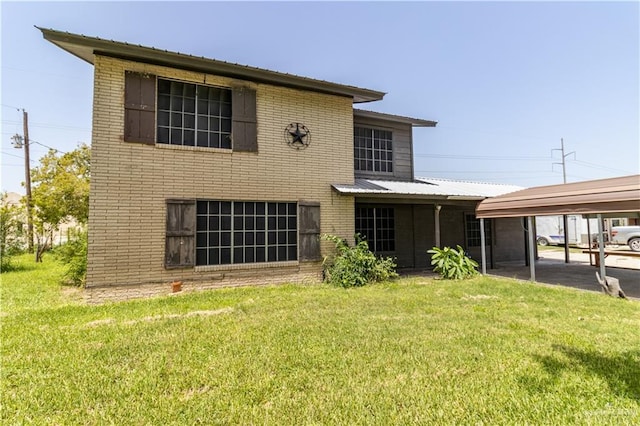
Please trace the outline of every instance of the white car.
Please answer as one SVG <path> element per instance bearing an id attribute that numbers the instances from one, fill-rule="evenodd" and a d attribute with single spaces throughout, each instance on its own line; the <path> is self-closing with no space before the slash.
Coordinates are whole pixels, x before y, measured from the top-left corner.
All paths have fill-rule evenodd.
<path id="1" fill-rule="evenodd" d="M 640 252 L 640 226 L 618 226 L 612 227 L 611 234 L 611 238 L 610 242 L 614 244 L 624 245 L 628 245 L 632 251 L 636 252 Z"/>

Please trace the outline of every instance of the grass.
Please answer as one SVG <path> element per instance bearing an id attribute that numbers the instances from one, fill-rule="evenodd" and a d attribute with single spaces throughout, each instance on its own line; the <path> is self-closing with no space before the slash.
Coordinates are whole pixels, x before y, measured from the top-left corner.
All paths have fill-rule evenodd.
<path id="1" fill-rule="evenodd" d="M 544 246 L 538 245 L 537 248 L 539 252 L 564 252 L 565 248 L 563 245 L 552 245 Z M 570 247 L 569 250 L 570 253 L 582 253 L 582 251 L 587 249 L 588 248 Z"/>
<path id="2" fill-rule="evenodd" d="M 323 286 L 282 285 L 269 287 L 228 289 L 89 307 L 54 283 L 61 273 L 60 265 L 51 261 L 2 276 L 1 424 L 522 424 L 640 424 L 640 303 L 580 291 L 484 277 L 462 282 L 449 282 L 418 278 L 348 290 Z"/>

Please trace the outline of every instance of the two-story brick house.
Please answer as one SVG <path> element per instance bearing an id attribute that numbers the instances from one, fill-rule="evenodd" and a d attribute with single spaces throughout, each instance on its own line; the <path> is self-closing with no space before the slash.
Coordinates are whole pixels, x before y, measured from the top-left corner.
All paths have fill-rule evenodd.
<path id="1" fill-rule="evenodd" d="M 94 65 L 94 88 L 88 270 L 85 294 L 93 301 L 168 293 L 173 281 L 181 281 L 186 289 L 287 282 L 320 281 L 323 255 L 331 247 L 318 239 L 322 232 L 352 239 L 356 231 L 366 236 L 375 252 L 396 256 L 400 267 L 427 267 L 427 250 L 434 245 L 465 245 L 465 237 L 474 240 L 477 231 L 473 214 L 477 201 L 514 189 L 509 187 L 445 181 L 413 179 L 412 126 L 434 127 L 436 122 L 354 109 L 353 104 L 382 100 L 382 92 L 130 44 L 43 29 L 44 39 Z M 515 257 L 524 245 L 518 221 L 506 220 L 491 231 L 494 236 L 500 225 L 519 241 L 492 245 L 495 258 Z"/>

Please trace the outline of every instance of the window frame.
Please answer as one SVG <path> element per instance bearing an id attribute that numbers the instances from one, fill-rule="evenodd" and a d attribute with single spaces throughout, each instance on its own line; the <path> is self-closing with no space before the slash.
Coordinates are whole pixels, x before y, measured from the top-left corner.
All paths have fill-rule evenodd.
<path id="1" fill-rule="evenodd" d="M 464 217 L 465 242 L 467 248 L 476 247 L 481 247 L 480 219 L 476 218 L 475 214 L 465 212 Z M 492 219 L 484 220 L 485 246 L 491 246 L 493 241 L 492 236 Z"/>
<path id="2" fill-rule="evenodd" d="M 156 81 L 155 143 L 160 145 L 223 149 L 232 150 L 233 102 L 233 92 L 231 88 L 157 76 Z M 202 113 L 203 94 L 201 90 L 206 90 L 206 114 Z M 174 95 L 173 90 L 176 85 L 182 86 L 182 93 Z M 161 90 L 161 85 L 165 82 L 169 83 L 168 92 Z M 188 86 L 193 86 L 193 97 L 187 96 Z M 187 103 L 190 98 L 193 103 L 192 111 L 187 110 Z M 180 110 L 174 108 L 175 98 L 180 100 Z M 211 95 L 213 91 L 218 91 L 218 97 L 213 100 Z M 180 133 L 179 143 L 172 141 Z M 168 107 L 165 106 L 163 97 L 168 99 Z M 212 138 L 215 134 L 218 141 L 214 144 Z M 201 140 L 205 135 L 207 140 L 206 145 Z M 193 120 L 192 126 L 185 124 Z M 214 129 L 214 122 L 217 122 L 217 129 Z M 193 140 L 187 140 L 190 133 Z"/>
<path id="3" fill-rule="evenodd" d="M 394 175 L 394 169 L 393 130 L 375 127 L 354 124 L 354 170 L 358 172 L 390 175 Z M 366 133 L 371 133 L 368 137 Z M 359 132 L 364 134 L 358 134 Z"/>
<path id="4" fill-rule="evenodd" d="M 208 150 L 228 153 L 235 152 L 258 153 L 257 96 L 255 85 L 251 83 L 235 84 L 229 87 L 205 84 L 188 80 L 155 75 L 149 73 L 130 70 L 124 70 L 124 113 L 123 134 L 122 138 L 124 142 L 149 145 L 158 148 Z M 223 132 L 217 132 L 219 142 L 222 148 L 211 147 L 209 138 L 207 142 L 207 147 L 199 146 L 196 137 L 197 127 L 195 106 L 194 110 L 194 142 L 185 144 L 184 137 L 179 144 L 167 143 L 168 139 L 159 138 L 164 142 L 158 142 L 158 116 L 156 110 L 158 102 L 158 79 L 179 83 L 231 91 L 231 113 L 230 138 L 225 135 L 229 127 L 228 123 L 223 126 L 220 116 L 216 116 Z M 169 112 L 169 117 L 162 125 L 162 129 L 171 129 L 171 102 L 169 102 L 169 109 L 163 108 L 163 112 Z M 182 129 L 181 138 L 184 132 L 183 118 L 180 125 Z M 230 142 L 230 146 L 226 143 L 222 143 L 223 139 Z M 207 131 L 212 128 L 210 122 Z M 182 106 L 180 112 L 184 112 Z"/>
<path id="5" fill-rule="evenodd" d="M 357 205 L 355 212 L 355 227 L 356 233 L 360 234 L 362 238 L 368 242 L 370 250 L 377 253 L 395 253 L 396 247 L 395 207 L 391 206 L 367 206 Z M 362 231 L 369 231 L 372 230 L 373 236 L 364 234 Z M 365 211 L 367 211 L 366 215 L 361 214 Z M 364 227 L 363 222 L 368 222 Z M 383 223 L 387 226 L 382 227 Z"/>
<path id="6" fill-rule="evenodd" d="M 203 200 L 199 199 L 196 203 L 196 220 L 195 267 L 215 267 L 245 265 L 259 265 L 272 263 L 295 262 L 300 261 L 299 222 L 299 203 L 288 201 Z"/>

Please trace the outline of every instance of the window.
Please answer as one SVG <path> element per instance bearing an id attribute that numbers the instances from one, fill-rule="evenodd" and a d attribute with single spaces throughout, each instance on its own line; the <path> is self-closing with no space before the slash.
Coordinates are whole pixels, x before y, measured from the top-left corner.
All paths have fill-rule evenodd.
<path id="1" fill-rule="evenodd" d="M 395 251 L 395 232 L 394 209 L 389 207 L 356 207 L 356 221 L 355 225 L 356 233 L 360 234 L 364 239 L 368 241 L 370 249 L 375 252 Z"/>
<path id="2" fill-rule="evenodd" d="M 475 215 L 471 214 L 465 214 L 465 229 L 466 233 L 467 247 L 480 247 L 481 243 L 480 220 L 476 219 Z M 491 244 L 491 237 L 492 233 L 491 228 L 491 220 L 484 220 L 485 236 L 485 242 L 486 246 Z"/>
<path id="3" fill-rule="evenodd" d="M 197 201 L 196 248 L 196 265 L 217 265 L 251 263 L 290 261 L 297 260 L 297 203 L 275 202 L 213 201 Z"/>
<path id="4" fill-rule="evenodd" d="M 231 91 L 232 90 L 162 79 L 158 79 L 157 124 L 157 143 L 176 145 L 231 149 L 231 127 L 232 119 Z"/>
<path id="5" fill-rule="evenodd" d="M 390 131 L 358 127 L 354 127 L 354 154 L 355 170 L 376 172 L 393 173 L 393 168 L 392 131 Z"/>
<path id="6" fill-rule="evenodd" d="M 150 74 L 126 71 L 125 76 L 124 111 L 124 141 L 129 143 L 156 144 L 199 147 L 232 149 L 237 152 L 258 152 L 257 131 L 257 94 L 254 88 L 241 86 L 230 88 L 221 88 L 160 78 Z"/>

